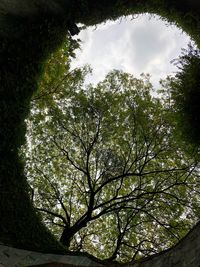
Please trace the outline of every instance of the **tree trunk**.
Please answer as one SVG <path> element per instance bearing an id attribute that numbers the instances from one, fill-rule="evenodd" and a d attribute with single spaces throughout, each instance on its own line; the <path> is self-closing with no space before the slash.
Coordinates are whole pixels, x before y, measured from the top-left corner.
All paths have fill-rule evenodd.
<path id="1" fill-rule="evenodd" d="M 73 235 L 74 234 L 70 233 L 70 229 L 66 227 L 65 227 L 60 238 L 60 242 L 68 249 L 70 246 L 71 241 L 73 237 Z"/>

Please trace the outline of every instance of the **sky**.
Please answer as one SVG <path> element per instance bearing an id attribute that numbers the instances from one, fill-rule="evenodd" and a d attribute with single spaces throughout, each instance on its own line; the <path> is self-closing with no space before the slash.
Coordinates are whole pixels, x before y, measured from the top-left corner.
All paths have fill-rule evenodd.
<path id="1" fill-rule="evenodd" d="M 77 37 L 82 41 L 81 50 L 76 51 L 76 58 L 72 63 L 72 68 L 80 67 L 86 64 L 90 64 L 93 70 L 93 76 L 88 78 L 88 82 L 96 83 L 102 80 L 109 71 L 113 69 L 118 69 L 132 74 L 136 77 L 139 77 L 141 73 L 147 73 L 151 74 L 151 81 L 155 87 L 158 87 L 160 79 L 164 78 L 168 75 L 173 75 L 177 69 L 169 62 L 178 57 L 181 53 L 181 48 L 187 48 L 188 43 L 191 41 L 189 37 L 179 29 L 173 25 L 170 25 L 163 21 L 157 16 L 151 17 L 148 15 L 140 15 L 134 19 L 130 16 L 114 22 L 110 21 L 95 27 L 89 27 L 85 30 L 82 30 Z"/>

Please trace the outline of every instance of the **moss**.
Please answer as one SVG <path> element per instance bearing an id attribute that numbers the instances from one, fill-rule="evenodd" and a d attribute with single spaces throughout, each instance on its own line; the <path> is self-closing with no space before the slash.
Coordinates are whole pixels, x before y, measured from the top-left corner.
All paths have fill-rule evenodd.
<path id="1" fill-rule="evenodd" d="M 200 45 L 200 28 L 199 13 L 197 10 L 191 9 L 191 5 L 186 5 L 183 1 L 171 0 L 112 0 L 108 1 L 104 0 L 100 1 L 94 0 L 78 0 L 76 1 L 72 1 L 74 4 L 74 12 L 73 16 L 75 17 L 77 22 L 81 22 L 87 25 L 95 25 L 105 21 L 109 19 L 114 20 L 120 17 L 130 15 L 141 14 L 145 13 L 156 14 L 168 22 L 174 24 L 180 28 L 189 35 Z M 78 5 L 80 8 L 77 8 Z"/>
<path id="2" fill-rule="evenodd" d="M 63 252 L 64 250 L 60 244 L 55 241 L 55 240 L 41 223 L 30 202 L 28 195 L 28 188 L 26 180 L 23 174 L 23 167 L 18 158 L 18 149 L 24 141 L 25 127 L 24 120 L 28 113 L 29 109 L 29 102 L 33 91 L 37 89 L 37 80 L 42 74 L 43 66 L 47 57 L 63 40 L 65 33 L 63 25 L 59 22 L 52 20 L 38 17 L 33 19 L 17 18 L 12 16 L 6 18 L 9 22 L 9 28 L 13 23 L 13 28 L 17 31 L 11 36 L 3 35 L 0 39 L 0 136 L 0 185 L 1 189 L 0 200 L 0 240 L 5 243 L 18 247 L 40 251 L 52 251 Z"/>

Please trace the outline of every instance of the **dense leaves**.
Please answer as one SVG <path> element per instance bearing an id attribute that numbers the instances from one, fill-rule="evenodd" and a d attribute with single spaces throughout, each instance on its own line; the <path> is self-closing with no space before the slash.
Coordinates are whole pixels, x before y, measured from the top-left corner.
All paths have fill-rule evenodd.
<path id="1" fill-rule="evenodd" d="M 165 101 L 152 97 L 151 93 L 153 89 L 148 76 L 143 76 L 139 80 L 129 74 L 118 71 L 114 71 L 108 74 L 104 81 L 95 86 L 85 84 L 85 75 L 91 70 L 86 67 L 82 70 L 76 70 L 68 74 L 67 78 L 59 84 L 59 90 L 34 100 L 32 104 L 32 112 L 27 122 L 28 127 L 27 144 L 23 151 L 26 158 L 26 172 L 32 188 L 32 199 L 37 210 L 42 214 L 43 220 L 66 247 L 74 251 L 86 251 L 102 259 L 126 261 L 136 259 L 162 250 L 177 242 L 198 219 L 198 167 L 196 163 L 190 160 L 178 146 L 173 136 L 173 127 L 167 114 L 168 110 L 164 105 Z"/>
<path id="2" fill-rule="evenodd" d="M 170 80 L 168 85 L 168 89 L 171 99 L 171 107 L 175 112 L 175 119 L 177 123 L 177 130 L 182 139 L 187 141 L 189 143 L 199 147 L 200 143 L 200 87 L 200 77 L 199 73 L 200 69 L 200 53 L 199 49 L 194 49 L 190 43 L 188 50 L 183 50 L 182 55 L 178 59 L 173 62 L 179 67 L 179 71 L 174 78 Z"/>
<path id="3" fill-rule="evenodd" d="M 111 18 L 115 18 L 127 14 L 133 14 L 147 12 L 160 14 L 163 17 L 167 17 L 171 21 L 177 21 L 179 25 L 198 41 L 199 39 L 199 16 L 187 9 L 187 6 L 180 1 L 117 1 L 84 1 L 60 1 L 64 5 L 54 21 L 52 12 L 48 13 L 49 9 L 44 6 L 45 2 L 50 7 L 52 1 L 44 1 L 35 7 L 39 12 L 31 12 L 26 16 L 22 16 L 20 8 L 15 8 L 14 13 L 1 11 L 1 40 L 0 44 L 1 74 L 0 81 L 1 91 L 1 149 L 2 153 L 0 166 L 1 172 L 1 191 L 0 210 L 1 214 L 0 235 L 2 242 L 27 249 L 45 251 L 55 251 L 58 246 L 51 237 L 43 228 L 28 202 L 26 195 L 26 184 L 21 165 L 18 160 L 17 155 L 17 149 L 23 141 L 25 129 L 23 122 L 29 109 L 29 101 L 32 93 L 37 87 L 36 83 L 42 72 L 43 63 L 49 55 L 50 52 L 55 50 L 62 41 L 67 30 L 67 22 L 72 18 L 82 22 L 88 22 L 88 24 L 93 24 Z M 54 14 L 55 10 L 53 6 L 52 10 Z M 3 1 L 8 3 L 9 6 L 10 1 Z M 28 11 L 29 7 L 23 11 Z M 122 6 L 121 10 L 118 6 Z M 56 252 L 60 251 L 60 247 Z M 147 2 L 148 6 L 144 5 Z"/>

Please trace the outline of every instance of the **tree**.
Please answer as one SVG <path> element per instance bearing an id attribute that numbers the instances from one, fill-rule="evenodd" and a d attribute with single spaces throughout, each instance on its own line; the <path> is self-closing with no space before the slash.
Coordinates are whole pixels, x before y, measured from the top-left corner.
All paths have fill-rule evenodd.
<path id="1" fill-rule="evenodd" d="M 177 59 L 173 61 L 177 66 L 179 70 L 174 78 L 168 79 L 168 84 L 166 88 L 168 89 L 168 94 L 171 99 L 171 109 L 173 109 L 175 113 L 174 116 L 177 126 L 176 126 L 179 137 L 188 143 L 186 144 L 197 148 L 200 144 L 200 134 L 199 136 L 200 128 L 200 104 L 199 106 L 200 98 L 200 78 L 199 74 L 200 66 L 200 50 L 196 48 L 196 50 L 190 43 L 187 49 L 182 49 L 182 55 Z"/>
<path id="2" fill-rule="evenodd" d="M 44 221 L 67 249 L 75 251 L 86 251 L 102 259 L 111 260 L 129 261 L 158 252 L 178 242 L 199 218 L 199 209 L 197 205 L 199 199 L 198 164 L 190 159 L 177 144 L 173 135 L 173 125 L 167 115 L 168 110 L 161 99 L 152 96 L 152 87 L 147 74 L 136 80 L 132 75 L 118 71 L 113 71 L 107 75 L 104 81 L 95 86 L 85 84 L 85 77 L 89 69 L 85 68 L 71 73 L 65 81 L 59 85 L 60 90 L 32 102 L 32 111 L 28 121 L 27 145 L 23 149 L 23 153 L 26 160 L 26 171 L 32 190 L 32 197 L 35 207 L 42 217 Z"/>

